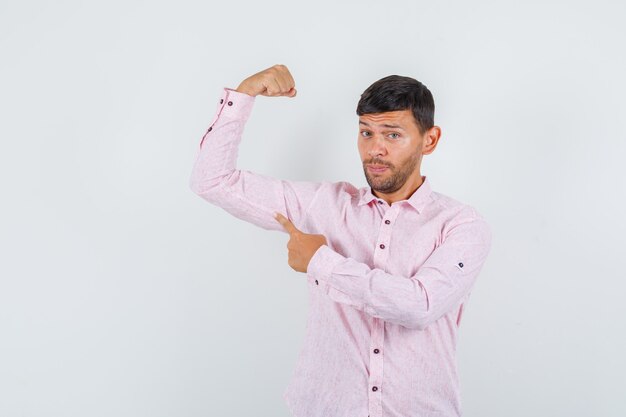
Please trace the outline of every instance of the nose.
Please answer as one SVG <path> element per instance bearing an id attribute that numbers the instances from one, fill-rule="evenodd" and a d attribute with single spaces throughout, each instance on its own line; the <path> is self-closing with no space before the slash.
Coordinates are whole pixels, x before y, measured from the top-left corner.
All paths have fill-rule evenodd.
<path id="1" fill-rule="evenodd" d="M 370 147 L 368 151 L 368 155 L 371 157 L 375 157 L 381 155 L 385 155 L 386 151 L 384 139 L 382 135 L 378 135 L 378 136 L 372 139 Z"/>

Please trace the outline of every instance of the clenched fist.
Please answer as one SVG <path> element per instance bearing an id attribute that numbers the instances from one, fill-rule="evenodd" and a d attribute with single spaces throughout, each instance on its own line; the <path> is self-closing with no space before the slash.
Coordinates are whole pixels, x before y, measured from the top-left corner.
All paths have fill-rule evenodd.
<path id="1" fill-rule="evenodd" d="M 286 66 L 281 64 L 277 64 L 271 67 L 252 75 L 241 82 L 236 91 L 244 93 L 253 96 L 259 95 L 270 96 L 283 96 L 294 97 L 297 92 L 295 88 L 295 82 L 291 74 Z"/>

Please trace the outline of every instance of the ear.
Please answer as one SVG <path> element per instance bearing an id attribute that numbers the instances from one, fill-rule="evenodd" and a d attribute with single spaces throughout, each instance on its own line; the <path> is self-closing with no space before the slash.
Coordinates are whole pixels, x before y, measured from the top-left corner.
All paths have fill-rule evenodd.
<path id="1" fill-rule="evenodd" d="M 422 150 L 422 154 L 427 155 L 432 153 L 435 149 L 441 136 L 441 128 L 435 125 L 428 129 L 424 136 L 424 140 Z"/>

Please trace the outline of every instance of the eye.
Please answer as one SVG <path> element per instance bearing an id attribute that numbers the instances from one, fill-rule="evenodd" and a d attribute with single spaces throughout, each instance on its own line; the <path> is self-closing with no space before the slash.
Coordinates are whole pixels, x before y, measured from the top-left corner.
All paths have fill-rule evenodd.
<path id="1" fill-rule="evenodd" d="M 397 133 L 392 133 L 389 135 L 398 135 L 392 139 L 397 139 L 400 135 Z"/>
<path id="2" fill-rule="evenodd" d="M 367 137 L 370 135 L 366 135 L 370 132 L 366 131 L 361 131 L 361 135 L 365 137 Z"/>

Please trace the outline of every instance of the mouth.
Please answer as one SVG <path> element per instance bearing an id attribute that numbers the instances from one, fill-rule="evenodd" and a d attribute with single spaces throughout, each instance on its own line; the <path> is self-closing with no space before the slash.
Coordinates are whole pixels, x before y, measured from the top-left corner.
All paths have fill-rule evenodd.
<path id="1" fill-rule="evenodd" d="M 371 172 L 376 173 L 380 173 L 385 171 L 388 167 L 383 165 L 367 165 L 367 169 Z"/>

